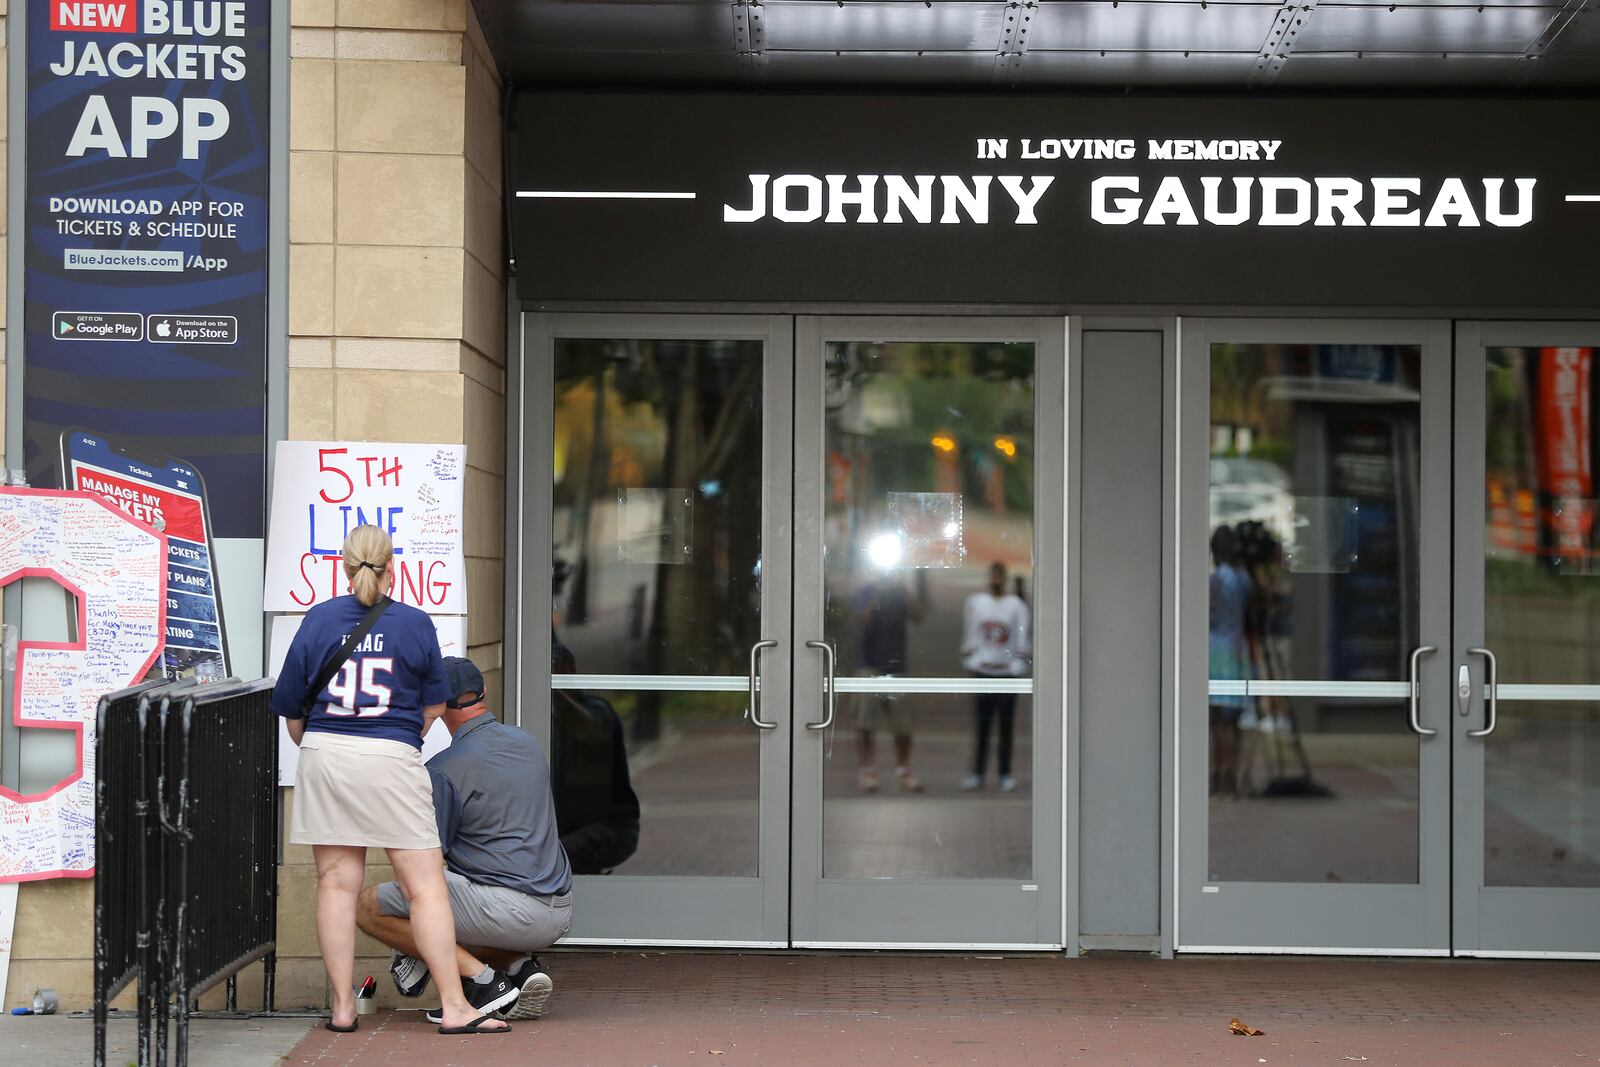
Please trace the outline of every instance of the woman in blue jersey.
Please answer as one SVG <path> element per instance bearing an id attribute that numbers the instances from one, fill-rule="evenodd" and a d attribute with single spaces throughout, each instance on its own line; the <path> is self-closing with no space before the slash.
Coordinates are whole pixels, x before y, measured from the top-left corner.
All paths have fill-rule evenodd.
<path id="1" fill-rule="evenodd" d="M 420 757 L 421 735 L 449 698 L 435 626 L 424 612 L 386 599 L 393 586 L 393 548 L 388 534 L 370 524 L 351 531 L 343 546 L 343 567 L 352 593 L 312 607 L 289 648 L 271 702 L 301 749 L 289 841 L 312 846 L 317 869 L 317 932 L 332 992 L 332 1015 L 326 1026 L 338 1032 L 352 1032 L 357 1026 L 353 986 L 356 904 L 364 882 L 366 848 L 385 848 L 411 906 L 412 922 L 421 955 L 439 982 L 443 1011 L 440 1033 L 500 1033 L 510 1026 L 491 1017 L 492 1005 L 469 1003 L 457 975 L 455 938 L 434 811 L 430 778 Z M 312 695 L 308 689 L 381 597 L 387 607 L 324 687 Z"/>

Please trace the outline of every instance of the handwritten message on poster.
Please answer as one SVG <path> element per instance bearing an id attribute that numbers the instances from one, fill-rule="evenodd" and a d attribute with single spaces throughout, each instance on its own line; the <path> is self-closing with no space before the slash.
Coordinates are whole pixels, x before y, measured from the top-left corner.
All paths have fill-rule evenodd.
<path id="1" fill-rule="evenodd" d="M 299 613 L 348 591 L 340 557 L 346 534 L 358 525 L 371 524 L 390 532 L 395 548 L 395 599 L 433 614 L 466 613 L 466 579 L 463 546 L 463 491 L 466 461 L 465 446 L 287 441 L 278 443 L 269 522 L 264 611 Z"/>
<path id="2" fill-rule="evenodd" d="M 24 795 L 0 787 L 0 883 L 93 875 L 94 862 L 94 733 L 98 698 L 137 682 L 147 674 L 161 652 L 165 620 L 166 538 L 91 493 L 0 488 L 0 586 L 28 577 L 53 579 L 75 596 L 77 641 L 22 641 L 19 646 L 12 716 L 18 726 L 74 731 L 77 744 L 77 770 L 42 793 Z"/>
<path id="3" fill-rule="evenodd" d="M 0 1010 L 3 1010 L 7 1002 L 6 995 L 12 940 L 14 929 L 18 886 L 14 883 L 0 884 Z"/>
<path id="4" fill-rule="evenodd" d="M 269 657 L 269 674 L 275 678 L 281 669 L 291 643 L 303 620 L 303 616 L 279 616 L 273 620 Z M 443 657 L 466 656 L 466 620 L 459 616 L 435 616 L 432 620 L 436 626 Z M 293 786 L 296 780 L 299 748 L 289 737 L 286 725 L 280 720 L 279 755 L 279 786 Z M 449 745 L 450 735 L 442 722 L 436 722 L 424 739 L 422 758 L 426 760 Z"/>

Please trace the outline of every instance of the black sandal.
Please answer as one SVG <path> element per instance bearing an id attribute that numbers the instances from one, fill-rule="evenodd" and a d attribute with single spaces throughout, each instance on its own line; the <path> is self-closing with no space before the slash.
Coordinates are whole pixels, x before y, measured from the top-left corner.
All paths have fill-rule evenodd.
<path id="1" fill-rule="evenodd" d="M 349 1026 L 343 1027 L 335 1025 L 330 1018 L 324 1025 L 326 1030 L 336 1033 L 355 1033 L 359 1028 L 359 1018 L 354 1019 Z"/>
<path id="2" fill-rule="evenodd" d="M 438 1026 L 438 1034 L 445 1035 L 501 1034 L 509 1033 L 512 1028 L 509 1023 L 503 1027 L 493 1028 L 488 1028 L 481 1025 L 489 1021 L 497 1021 L 493 1015 L 485 1014 L 479 1016 L 464 1026 L 454 1027 Z"/>

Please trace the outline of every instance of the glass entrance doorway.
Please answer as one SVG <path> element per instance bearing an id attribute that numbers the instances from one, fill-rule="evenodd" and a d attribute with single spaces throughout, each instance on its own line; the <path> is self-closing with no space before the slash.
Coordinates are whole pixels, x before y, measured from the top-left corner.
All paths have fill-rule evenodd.
<path id="1" fill-rule="evenodd" d="M 1600 646 L 1600 530 L 1596 528 L 1595 468 L 1600 387 L 1594 364 L 1600 349 L 1600 324 L 1463 324 L 1457 328 L 1456 627 L 1452 660 L 1461 674 L 1449 717 L 1459 744 L 1455 761 L 1454 948 L 1466 956 L 1600 954 Z"/>
<path id="2" fill-rule="evenodd" d="M 1591 677 L 1596 672 L 1583 635 L 1592 623 L 1591 387 L 1587 369 L 1595 332 L 1552 327 L 1459 327 L 1452 353 L 1449 324 L 1185 321 L 1184 366 L 1191 432 L 1183 441 L 1182 638 L 1180 725 L 1180 950 L 1532 955 L 1600 951 L 1597 809 L 1600 777 Z"/>
<path id="3" fill-rule="evenodd" d="M 1059 544 L 1063 361 L 1061 320 L 533 316 L 526 354 L 522 559 L 545 561 L 524 575 L 520 666 L 524 724 L 548 737 L 562 833 L 584 885 L 576 940 L 664 944 L 1056 947 L 1061 944 L 1061 655 L 1061 616 L 1061 555 L 1038 547 Z M 548 605 L 551 623 L 549 664 L 537 620 Z"/>

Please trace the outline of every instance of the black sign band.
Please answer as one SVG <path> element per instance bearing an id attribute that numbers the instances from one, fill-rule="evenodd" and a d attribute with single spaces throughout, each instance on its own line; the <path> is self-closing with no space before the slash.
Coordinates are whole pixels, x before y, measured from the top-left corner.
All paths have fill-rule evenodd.
<path id="1" fill-rule="evenodd" d="M 1458 306 L 1595 308 L 1600 229 L 1600 147 L 1586 134 L 1597 104 L 1584 101 L 763 96 L 528 93 L 519 98 L 516 118 L 514 219 L 520 296 L 526 300 Z"/>

